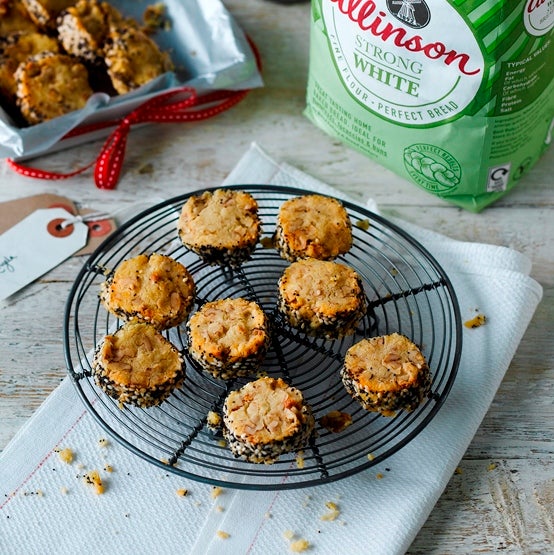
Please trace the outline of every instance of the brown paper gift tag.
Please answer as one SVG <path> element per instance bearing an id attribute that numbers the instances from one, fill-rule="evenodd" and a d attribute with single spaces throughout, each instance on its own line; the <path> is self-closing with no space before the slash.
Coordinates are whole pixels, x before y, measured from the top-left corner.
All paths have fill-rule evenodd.
<path id="1" fill-rule="evenodd" d="M 0 234 L 12 227 L 35 211 L 39 209 L 59 207 L 64 208 L 72 214 L 77 215 L 77 209 L 73 201 L 66 197 L 53 194 L 44 193 L 42 194 L 31 196 L 0 203 Z M 75 255 L 84 255 L 91 254 L 109 234 L 116 230 L 116 222 L 112 219 L 106 219 L 87 223 L 89 230 L 87 243 L 85 247 L 78 251 Z M 79 215 L 85 215 L 93 210 L 82 210 Z"/>

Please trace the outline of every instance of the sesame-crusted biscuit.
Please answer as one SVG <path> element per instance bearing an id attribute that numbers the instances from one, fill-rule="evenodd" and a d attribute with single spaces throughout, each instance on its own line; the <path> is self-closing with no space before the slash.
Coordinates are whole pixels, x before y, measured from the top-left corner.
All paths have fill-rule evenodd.
<path id="1" fill-rule="evenodd" d="M 57 31 L 60 42 L 68 53 L 93 63 L 100 63 L 103 58 L 103 49 L 111 26 L 121 24 L 125 21 L 125 25 L 137 25 L 133 20 L 125 20 L 117 9 L 106 2 L 101 2 L 97 0 L 79 0 L 76 4 L 62 11 L 57 19 Z"/>
<path id="2" fill-rule="evenodd" d="M 217 189 L 189 197 L 183 206 L 177 225 L 178 234 L 183 244 L 201 257 L 207 264 L 216 264 L 237 266 L 249 259 L 259 240 L 261 232 L 261 221 L 259 217 L 257 201 L 248 192 L 229 189 Z"/>
<path id="3" fill-rule="evenodd" d="M 223 434 L 233 454 L 250 462 L 270 464 L 276 461 L 282 454 L 300 450 L 306 446 L 313 431 L 315 423 L 311 408 L 306 402 L 301 391 L 289 385 L 280 378 L 262 377 L 245 385 L 240 389 L 230 392 L 225 401 L 223 412 Z"/>
<path id="4" fill-rule="evenodd" d="M 107 310 L 123 320 L 138 320 L 150 323 L 160 329 L 165 329 L 181 324 L 188 316 L 195 300 L 195 284 L 192 276 L 184 265 L 167 255 L 153 253 L 151 254 L 141 254 L 123 261 L 106 282 L 101 285 L 100 300 Z"/>
<path id="5" fill-rule="evenodd" d="M 23 3 L 32 21 L 40 28 L 54 30 L 56 25 L 56 20 L 59 14 L 65 9 L 74 4 L 75 0 L 22 0 Z"/>
<path id="6" fill-rule="evenodd" d="M 85 66 L 73 58 L 67 55 L 48 52 L 43 54 L 32 56 L 26 61 L 20 64 L 15 74 L 17 85 L 17 103 L 23 116 L 29 124 L 36 124 L 63 115 L 74 110 L 83 108 L 93 92 L 89 84 L 87 70 Z"/>
<path id="7" fill-rule="evenodd" d="M 354 269 L 336 262 L 307 258 L 294 262 L 283 271 L 278 283 L 278 309 L 290 326 L 294 327 L 314 336 L 322 336 L 331 339 L 353 334 L 359 322 L 366 313 L 367 306 L 361 278 Z"/>
<path id="8" fill-rule="evenodd" d="M 9 101 L 15 101 L 17 85 L 16 80 L 14 75 L 20 63 L 25 61 L 30 57 L 45 52 L 59 52 L 59 47 L 57 41 L 53 38 L 45 34 L 38 32 L 19 32 L 0 39 L 0 94 Z"/>
<path id="9" fill-rule="evenodd" d="M 157 44 L 141 30 L 132 26 L 112 26 L 109 33 L 104 51 L 104 58 L 109 76 L 116 91 L 120 94 L 125 94 L 145 84 L 173 68 L 169 55 L 165 52 L 161 51 Z"/>
<path id="10" fill-rule="evenodd" d="M 386 416 L 394 416 L 398 410 L 411 411 L 418 407 L 428 394 L 431 386 L 431 375 L 426 359 L 418 347 L 404 335 L 397 333 L 387 335 L 363 339 L 348 349 L 340 375 L 347 392 L 367 410 L 380 413 Z"/>
<path id="11" fill-rule="evenodd" d="M 130 404 L 145 408 L 160 404 L 177 388 L 181 385 L 185 377 L 185 369 L 182 357 L 176 347 L 152 325 L 138 322 L 128 322 L 112 334 L 106 335 L 96 351 L 92 363 L 93 372 L 96 384 L 109 395 L 123 404 Z"/>
<path id="12" fill-rule="evenodd" d="M 288 199 L 281 205 L 277 218 L 274 242 L 282 257 L 290 261 L 311 257 L 323 260 L 332 260 L 341 254 L 348 252 L 352 245 L 352 228 L 348 213 L 340 201 L 334 198 L 316 194 L 309 194 Z"/>
<path id="13" fill-rule="evenodd" d="M 205 303 L 187 322 L 188 349 L 191 356 L 205 370 L 214 376 L 225 380 L 254 373 L 262 363 L 270 343 L 269 324 L 268 318 L 260 306 L 255 302 L 240 297 L 221 299 Z"/>

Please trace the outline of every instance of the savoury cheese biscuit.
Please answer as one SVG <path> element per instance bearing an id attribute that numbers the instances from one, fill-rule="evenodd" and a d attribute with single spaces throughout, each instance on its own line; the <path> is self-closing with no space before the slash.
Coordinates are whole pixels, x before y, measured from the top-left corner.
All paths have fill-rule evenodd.
<path id="1" fill-rule="evenodd" d="M 259 367 L 268 349 L 270 338 L 268 327 L 268 318 L 257 303 L 243 298 L 227 298 L 205 303 L 187 322 L 188 347 L 190 355 L 201 367 L 216 378 L 227 379 L 253 374 Z"/>
<path id="2" fill-rule="evenodd" d="M 196 253 L 208 264 L 216 264 L 238 266 L 249 258 L 257 245 L 261 232 L 261 223 L 258 213 L 258 205 L 255 199 L 247 192 L 228 189 L 217 189 L 213 191 L 207 191 L 199 195 L 191 196 L 184 204 L 177 224 L 178 234 L 184 245 Z"/>
<path id="3" fill-rule="evenodd" d="M 177 349 L 153 325 L 137 322 L 131 322 L 125 324 L 114 333 L 105 336 L 95 353 L 92 364 L 93 373 L 96 384 L 109 395 L 123 404 L 130 404 L 145 408 L 160 404 L 177 388 L 181 385 L 185 377 L 185 370 L 182 357 Z"/>
<path id="4" fill-rule="evenodd" d="M 191 274 L 181 263 L 166 255 L 154 253 L 149 255 L 143 254 L 123 261 L 108 280 L 101 285 L 100 300 L 109 312 L 126 321 L 136 319 L 150 323 L 160 329 L 165 329 L 178 325 L 187 318 L 195 300 L 195 285 Z"/>
<path id="5" fill-rule="evenodd" d="M 282 204 L 277 217 L 274 243 L 282 257 L 290 261 L 311 257 L 323 260 L 331 260 L 349 251 L 352 245 L 352 226 L 347 212 L 343 205 L 337 199 L 316 194 L 310 194 L 289 199 Z"/>
<path id="6" fill-rule="evenodd" d="M 138 88 L 173 68 L 171 61 L 167 53 L 161 51 L 156 43 L 142 31 L 134 26 L 112 26 L 109 33 L 104 50 L 104 60 L 114 88 L 120 94 L 124 94 Z"/>
<path id="7" fill-rule="evenodd" d="M 248 383 L 240 389 L 230 392 L 225 401 L 223 411 L 223 434 L 233 454 L 249 462 L 270 464 L 274 462 L 283 454 L 301 450 L 306 446 L 313 431 L 315 422 L 310 406 L 306 403 L 300 390 L 289 385 L 280 378 L 263 377 Z"/>
<path id="8" fill-rule="evenodd" d="M 335 262 L 308 258 L 295 261 L 283 271 L 278 283 L 278 309 L 290 326 L 294 327 L 314 336 L 321 336 L 331 339 L 353 334 L 360 320 L 366 314 L 366 301 L 361 278 L 355 270 L 345 265 Z"/>
<path id="9" fill-rule="evenodd" d="M 10 35 L 4 38 L 0 38 L 0 93 L 5 99 L 15 102 L 17 87 L 15 73 L 18 68 L 19 64 L 25 61 L 30 57 L 45 52 L 59 52 L 59 46 L 57 41 L 53 38 L 43 33 L 37 32 L 18 32 Z"/>
<path id="10" fill-rule="evenodd" d="M 431 383 L 431 375 L 426 359 L 417 346 L 402 334 L 394 333 L 387 335 L 363 339 L 348 349 L 340 373 L 346 391 L 367 410 L 380 413 L 386 416 L 394 416 L 398 410 L 412 411 L 423 401 L 430 391 Z"/>
<path id="11" fill-rule="evenodd" d="M 27 122 L 31 124 L 37 124 L 63 115 L 69 112 L 83 108 L 93 92 L 89 84 L 87 69 L 84 65 L 68 55 L 46 52 L 29 58 L 20 64 L 15 74 L 17 84 L 16 95 L 16 102 Z"/>
<path id="12" fill-rule="evenodd" d="M 36 24 L 31 19 L 26 9 L 21 0 L 0 0 L 0 37 L 5 37 L 14 32 L 25 32 L 32 33 L 38 31 Z"/>

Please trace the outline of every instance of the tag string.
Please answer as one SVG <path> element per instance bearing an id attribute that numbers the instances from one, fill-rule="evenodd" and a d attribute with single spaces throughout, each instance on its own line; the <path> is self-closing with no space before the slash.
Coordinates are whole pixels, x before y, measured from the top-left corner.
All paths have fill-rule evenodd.
<path id="1" fill-rule="evenodd" d="M 97 211 L 95 212 L 91 212 L 84 214 L 77 214 L 68 218 L 63 221 L 60 225 L 62 229 L 79 222 L 85 223 L 94 222 L 105 220 L 111 216 L 106 212 Z"/>
<path id="2" fill-rule="evenodd" d="M 97 159 L 83 167 L 68 173 L 53 172 L 25 166 L 10 158 L 6 160 L 9 167 L 18 173 L 29 177 L 52 180 L 67 179 L 82 173 L 93 166 L 95 185 L 101 189 L 114 189 L 119 181 L 129 132 L 132 125 L 140 123 L 165 123 L 199 121 L 213 117 L 233 107 L 247 95 L 248 90 L 232 91 L 215 91 L 199 96 L 193 87 L 182 87 L 159 95 L 146 101 L 123 118 L 115 121 L 83 126 L 69 132 L 64 138 L 83 134 L 106 127 L 116 125 L 115 129 L 108 137 L 103 146 Z"/>

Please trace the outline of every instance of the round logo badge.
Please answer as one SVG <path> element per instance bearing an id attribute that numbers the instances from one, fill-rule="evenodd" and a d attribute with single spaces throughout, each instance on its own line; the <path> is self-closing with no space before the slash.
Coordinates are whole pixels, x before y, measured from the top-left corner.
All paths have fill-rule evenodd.
<path id="1" fill-rule="evenodd" d="M 523 14 L 524 24 L 527 32 L 534 36 L 542 36 L 549 32 L 554 27 L 554 7 L 551 1 L 547 0 L 528 0 Z"/>
<path id="2" fill-rule="evenodd" d="M 407 171 L 414 181 L 427 190 L 436 193 L 443 193 L 451 190 L 457 187 L 460 182 L 461 176 L 461 167 L 457 160 L 449 153 L 441 148 L 434 145 L 424 144 L 412 144 L 404 150 L 404 164 Z"/>
<path id="3" fill-rule="evenodd" d="M 400 21 L 404 23 L 409 27 L 417 29 L 425 27 L 429 23 L 431 15 L 430 11 L 424 0 L 387 0 L 387 7 L 390 13 Z"/>

